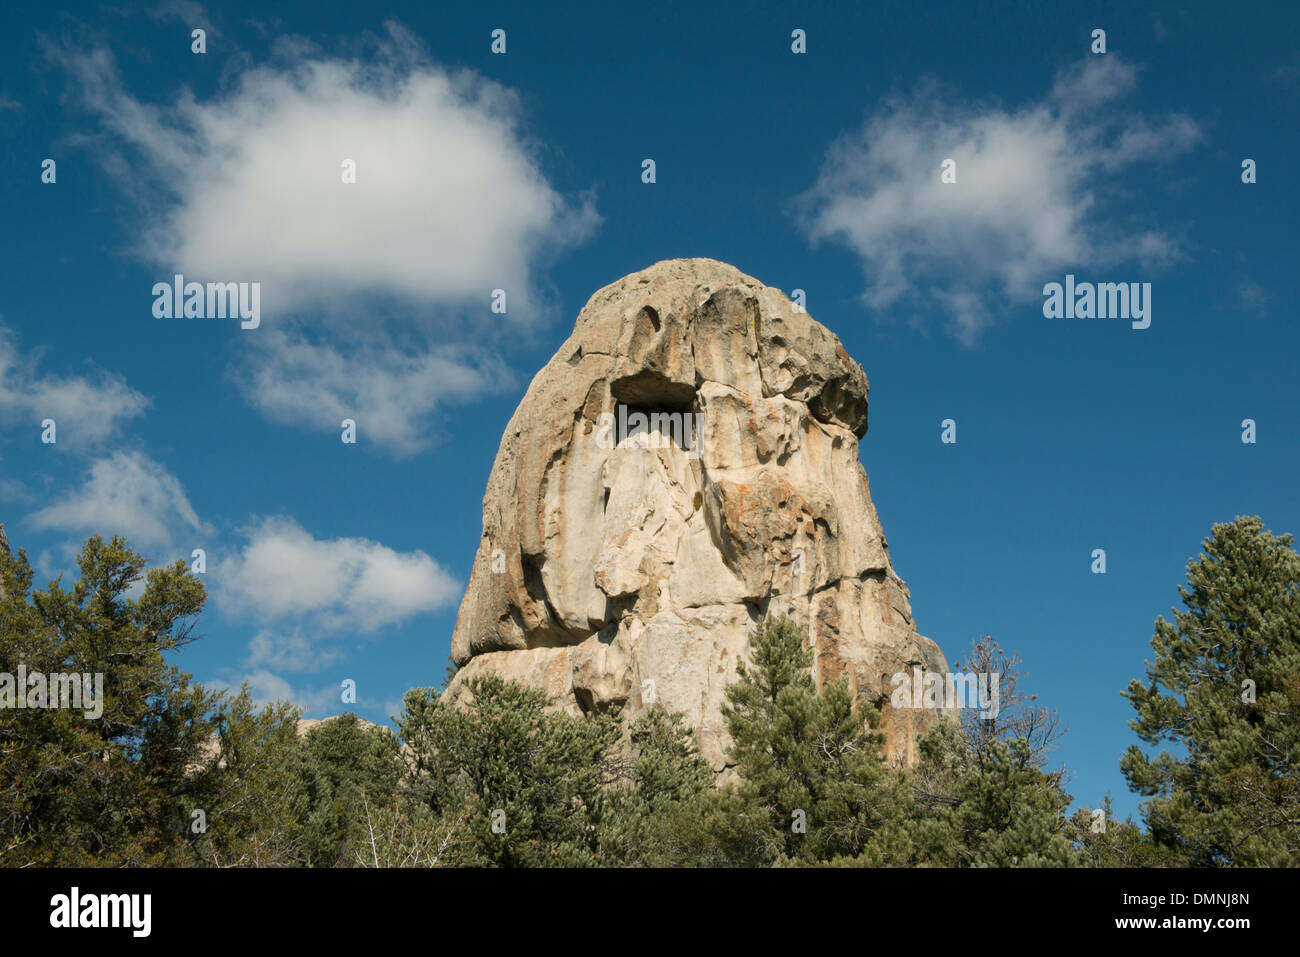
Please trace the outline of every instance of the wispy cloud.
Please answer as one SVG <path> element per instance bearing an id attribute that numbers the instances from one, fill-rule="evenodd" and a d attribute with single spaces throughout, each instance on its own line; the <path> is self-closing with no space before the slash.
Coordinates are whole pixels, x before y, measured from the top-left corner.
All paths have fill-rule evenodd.
<path id="1" fill-rule="evenodd" d="M 295 686 L 282 676 L 264 668 L 257 668 L 246 672 L 228 671 L 229 677 L 218 678 L 205 682 L 206 687 L 236 695 L 246 683 L 251 699 L 260 706 L 284 702 L 300 706 L 303 717 L 325 717 L 335 715 L 345 710 L 355 710 L 359 705 L 342 705 L 340 684 L 317 687 Z"/>
<path id="2" fill-rule="evenodd" d="M 946 314 L 950 331 L 968 345 L 1005 310 L 1006 301 L 1026 301 L 1041 295 L 1041 286 L 1065 267 L 1096 266 L 1130 260 L 1154 264 L 1177 256 L 1177 241 L 1159 230 L 1138 226 L 1097 200 L 1107 177 L 1138 162 L 1162 162 L 1190 149 L 1203 138 L 1199 125 L 1181 114 L 1150 121 L 1117 102 L 1135 89 L 1137 71 L 1113 54 L 1093 57 L 1062 73 L 1042 99 L 1013 110 L 986 104 L 971 105 L 936 85 L 924 85 L 910 96 L 889 98 L 857 131 L 832 145 L 815 186 L 799 201 L 802 222 L 811 240 L 843 242 L 859 256 L 869 281 L 862 298 L 872 311 L 925 304 Z M 956 161 L 957 183 L 941 183 L 940 168 L 946 158 Z"/>
<path id="3" fill-rule="evenodd" d="M 357 422 L 360 442 L 376 444 L 399 458 L 428 449 L 435 436 L 433 413 L 440 405 L 471 400 L 514 385 L 516 377 L 499 358 L 468 346 L 420 347 L 408 350 L 361 341 L 348 346 L 311 341 L 297 334 L 269 330 L 263 335 L 246 339 L 244 362 L 231 372 L 248 401 L 273 421 L 324 431 L 337 431 L 343 418 Z"/>
<path id="4" fill-rule="evenodd" d="M 0 416 L 8 427 L 28 427 L 34 437 L 45 418 L 55 419 L 58 445 L 85 446 L 101 442 L 119 430 L 124 423 L 142 413 L 150 405 L 147 398 L 129 387 L 121 376 L 102 371 L 91 377 L 39 372 L 41 353 L 22 354 L 13 333 L 0 323 Z"/>
<path id="5" fill-rule="evenodd" d="M 147 8 L 147 15 L 156 20 L 177 20 L 192 28 L 204 28 L 210 36 L 216 36 L 218 32 L 211 26 L 211 18 L 204 7 L 195 0 L 162 0 Z"/>
<path id="6" fill-rule="evenodd" d="M 319 671 L 332 665 L 343 658 L 342 649 L 322 647 L 321 642 L 309 635 L 299 631 L 277 631 L 263 630 L 256 633 L 249 643 L 248 655 L 244 663 L 247 668 L 303 673 Z"/>
<path id="7" fill-rule="evenodd" d="M 1270 301 L 1269 297 L 1265 289 L 1258 283 L 1247 278 L 1237 286 L 1237 306 L 1240 310 L 1257 314 L 1266 312 Z"/>
<path id="8" fill-rule="evenodd" d="M 198 517 L 179 480 L 163 466 L 141 452 L 121 451 L 93 461 L 82 484 L 28 517 L 32 527 L 81 534 L 98 533 L 106 538 L 121 534 L 135 547 L 174 549 L 183 537 L 193 538 L 211 533 L 211 528 Z M 202 542 L 180 546 L 187 553 Z"/>

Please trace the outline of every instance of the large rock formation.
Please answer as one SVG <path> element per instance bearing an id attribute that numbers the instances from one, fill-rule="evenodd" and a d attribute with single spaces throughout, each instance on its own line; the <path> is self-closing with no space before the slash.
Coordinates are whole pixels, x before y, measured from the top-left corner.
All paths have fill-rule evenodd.
<path id="1" fill-rule="evenodd" d="M 898 761 L 914 760 L 916 737 L 933 713 L 890 708 L 891 677 L 914 667 L 946 673 L 944 655 L 913 624 L 907 588 L 894 572 L 858 453 L 858 440 L 867 430 L 867 378 L 836 337 L 781 293 L 719 261 L 691 259 L 664 261 L 597 291 L 579 315 L 573 333 L 533 381 L 505 431 L 485 492 L 481 545 L 457 620 L 451 653 L 459 669 L 448 689 L 453 699 L 463 699 L 466 679 L 489 672 L 541 688 L 573 713 L 623 702 L 634 713 L 657 700 L 695 726 L 701 751 L 717 771 L 725 767 L 726 732 L 720 712 L 724 687 L 734 680 L 754 623 L 767 612 L 790 615 L 807 628 L 819 683 L 845 675 L 857 693 L 886 711 L 886 750 Z"/>

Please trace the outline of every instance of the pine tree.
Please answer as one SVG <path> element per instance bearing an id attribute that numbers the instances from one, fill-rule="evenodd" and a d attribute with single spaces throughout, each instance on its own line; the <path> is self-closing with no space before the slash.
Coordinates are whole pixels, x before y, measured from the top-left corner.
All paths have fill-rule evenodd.
<path id="1" fill-rule="evenodd" d="M 79 580 L 69 591 L 57 580 L 43 590 L 32 590 L 32 570 L 22 549 L 14 556 L 0 548 L 0 674 L 14 675 L 21 664 L 28 673 L 102 675 L 102 714 L 87 716 L 85 708 L 0 708 L 0 865 L 139 866 L 204 863 L 292 863 L 291 834 L 276 833 L 284 819 L 280 767 L 293 752 L 291 708 L 254 710 L 245 695 L 232 701 L 193 682 L 163 657 L 189 643 L 205 597 L 203 586 L 181 562 L 153 569 L 119 537 L 107 542 L 94 535 L 78 555 Z M 129 595 L 144 580 L 136 598 Z"/>
<path id="2" fill-rule="evenodd" d="M 291 866 L 308 862 L 309 856 L 295 809 L 301 790 L 295 771 L 303 762 L 303 748 L 297 733 L 298 707 L 282 702 L 257 708 L 246 686 L 233 697 L 224 692 L 218 696 L 211 718 L 213 733 L 200 761 L 185 768 L 185 787 L 190 806 L 182 808 L 190 858 L 180 863 L 220 867 L 248 867 Z"/>
<path id="3" fill-rule="evenodd" d="M 116 538 L 107 544 L 97 536 L 87 541 L 77 559 L 81 577 L 70 591 L 55 582 L 43 591 L 31 591 L 32 574 L 23 550 L 15 557 L 0 555 L 4 580 L 1 616 L 0 672 L 14 674 L 22 664 L 27 672 L 103 674 L 103 714 L 96 719 L 70 708 L 0 709 L 0 800 L 7 860 L 72 865 L 166 863 L 183 845 L 182 813 L 188 786 L 183 769 L 197 757 L 210 732 L 206 719 L 214 698 L 164 661 L 164 653 L 187 643 L 203 598 L 203 586 L 181 564 L 145 572 L 145 560 Z M 139 598 L 127 598 L 128 588 L 148 577 Z"/>
<path id="4" fill-rule="evenodd" d="M 706 762 L 697 754 L 692 731 L 678 714 L 670 714 L 660 705 L 654 705 L 627 724 L 626 740 L 615 744 L 606 758 L 606 769 L 598 811 L 599 858 L 602 866 L 667 866 L 685 862 L 678 860 L 674 832 L 687 825 L 682 817 L 699 812 L 699 802 L 714 792 L 714 775 Z"/>
<path id="5" fill-rule="evenodd" d="M 367 807 L 385 808 L 394 801 L 402 768 L 397 740 L 389 729 L 363 724 L 354 713 L 345 713 L 313 727 L 300 744 L 300 759 L 290 768 L 295 783 L 294 805 L 305 857 L 314 866 L 346 866 L 355 863 L 355 847 L 362 839 Z"/>
<path id="6" fill-rule="evenodd" d="M 546 694 L 489 675 L 467 681 L 468 700 L 462 708 L 445 702 L 431 688 L 408 691 L 398 729 L 409 770 L 406 792 L 428 806 L 436 819 L 444 823 L 463 814 L 470 845 L 466 850 L 466 862 L 499 866 L 577 866 L 597 864 L 599 807 L 606 776 L 605 756 L 620 734 L 618 714 L 612 712 L 576 717 L 549 710 Z"/>
<path id="7" fill-rule="evenodd" d="M 1070 825 L 1073 842 L 1082 866 L 1102 868 L 1147 868 L 1172 866 L 1172 860 L 1167 851 L 1152 840 L 1150 833 L 1128 818 L 1119 821 L 1114 815 L 1109 794 L 1099 809 L 1080 808 L 1071 818 Z"/>
<path id="8" fill-rule="evenodd" d="M 1173 623 L 1159 617 L 1151 643 L 1155 660 L 1147 663 L 1147 682 L 1133 680 L 1125 693 L 1138 714 L 1131 726 L 1147 746 L 1170 743 L 1174 747 L 1149 758 L 1137 745 L 1129 747 L 1120 764 L 1132 790 L 1151 798 L 1142 808 L 1154 840 L 1167 849 L 1178 863 L 1194 866 L 1280 866 L 1300 863 L 1300 571 L 1291 535 L 1274 536 L 1257 517 L 1239 517 L 1233 522 L 1214 525 L 1200 555 L 1188 562 L 1186 587 L 1178 588 L 1184 609 L 1175 611 Z"/>
<path id="9" fill-rule="evenodd" d="M 833 681 L 818 692 L 811 675 L 812 655 L 799 628 L 787 619 L 772 618 L 758 623 L 750 637 L 751 661 L 740 668 L 740 680 L 727 688 L 723 713 L 732 741 L 729 755 L 744 782 L 743 791 L 768 813 L 768 823 L 783 859 L 812 863 L 847 857 L 861 863 L 884 864 L 908 858 L 912 844 L 901 825 L 909 811 L 910 795 L 904 772 L 886 767 L 880 752 L 884 737 L 872 729 L 880 716 L 876 708 L 855 701 L 844 679 Z"/>
<path id="10" fill-rule="evenodd" d="M 1072 826 L 1065 813 L 1072 798 L 1063 790 L 1064 770 L 1043 770 L 1062 731 L 1056 712 L 1037 704 L 1037 695 L 1022 691 L 1024 674 L 1019 655 L 1003 650 L 990 635 L 977 639 L 958 670 L 973 673 L 997 690 L 996 709 L 963 708 L 959 722 L 942 717 L 920 741 L 921 760 L 910 776 L 919 809 L 911 829 L 917 845 L 917 862 L 950 866 L 1068 866 L 1081 861 L 1073 849 Z"/>

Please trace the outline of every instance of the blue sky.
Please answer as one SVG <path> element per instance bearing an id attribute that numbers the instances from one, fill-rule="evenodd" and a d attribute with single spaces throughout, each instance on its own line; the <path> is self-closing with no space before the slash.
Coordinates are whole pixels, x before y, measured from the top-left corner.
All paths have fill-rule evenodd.
<path id="1" fill-rule="evenodd" d="M 1024 657 L 1029 686 L 1070 728 L 1059 751 L 1078 802 L 1136 810 L 1116 762 L 1133 737 L 1121 688 L 1142 673 L 1154 619 L 1174 605 L 1185 565 L 1215 522 L 1258 513 L 1276 533 L 1298 529 L 1294 281 L 1300 63 L 1294 7 L 1264 4 L 1233 16 L 1207 6 L 1110 4 L 802 6 L 797 13 L 739 5 L 572 6 L 560 16 L 542 4 L 277 5 L 176 3 L 5 9 L 0 53 L 0 519 L 46 580 L 64 570 L 87 533 L 122 531 L 155 562 L 207 549 L 210 604 L 179 663 L 208 684 L 249 682 L 263 696 L 291 696 L 315 715 L 337 712 L 340 681 L 357 681 L 359 713 L 382 721 L 408 687 L 442 680 L 458 603 L 478 544 L 482 493 L 505 421 L 595 289 L 666 257 L 713 256 L 783 290 L 805 289 L 809 313 L 836 332 L 871 378 L 871 427 L 861 451 L 898 573 L 909 583 L 917 625 L 955 661 L 985 632 Z M 151 287 L 175 274 L 263 282 L 262 324 L 154 318 Z M 1044 319 L 1042 285 L 1078 279 L 1152 283 L 1150 328 L 1116 319 Z M 357 158 L 358 183 L 340 185 L 339 156 Z M 339 441 L 342 416 L 358 419 L 358 444 Z M 957 184 L 937 185 L 942 159 L 957 160 Z M 508 290 L 507 315 L 489 310 L 491 289 Z M 957 444 L 939 442 L 944 418 L 957 420 Z M 1091 574 L 1092 549 L 1106 549 L 1107 574 Z M 206 54 L 191 53 L 191 29 L 206 29 Z M 41 443 L 42 419 L 57 420 L 57 443 Z M 1106 30 L 1106 54 L 1090 53 L 1093 29 Z M 793 29 L 806 30 L 807 54 L 791 53 Z M 489 51 L 494 28 L 506 30 L 506 54 Z M 1242 444 L 1244 418 L 1257 421 L 1258 442 Z M 1256 160 L 1257 183 L 1242 183 L 1242 159 Z M 656 160 L 656 183 L 640 181 L 644 158 Z M 43 159 L 57 161 L 55 183 L 41 182 Z"/>

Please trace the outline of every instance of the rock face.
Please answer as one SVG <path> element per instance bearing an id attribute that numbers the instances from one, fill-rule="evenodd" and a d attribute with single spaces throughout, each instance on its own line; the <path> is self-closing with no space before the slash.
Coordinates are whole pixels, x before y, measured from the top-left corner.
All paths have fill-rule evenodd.
<path id="1" fill-rule="evenodd" d="M 315 728 L 341 717 L 343 715 L 336 715 L 321 719 L 298 718 L 296 730 L 298 738 L 304 738 Z M 364 730 L 374 728 L 384 728 L 384 730 L 391 730 L 383 726 L 356 716 L 357 725 Z"/>
<path id="2" fill-rule="evenodd" d="M 481 543 L 454 631 L 452 654 L 459 669 L 447 691 L 453 700 L 464 699 L 468 678 L 490 673 L 546 690 L 558 706 L 575 713 L 622 703 L 634 714 L 656 701 L 687 716 L 705 759 L 722 772 L 727 742 L 720 706 L 757 620 L 767 613 L 788 615 L 807 628 L 819 684 L 845 675 L 857 695 L 883 707 L 888 756 L 908 764 L 933 711 L 890 708 L 892 675 L 948 670 L 938 646 L 915 631 L 906 586 L 894 572 L 858 453 L 858 440 L 867 430 L 867 377 L 833 334 L 782 294 L 720 261 L 693 259 L 662 262 L 597 291 L 579 315 L 573 333 L 533 381 L 505 431 L 485 492 Z"/>

